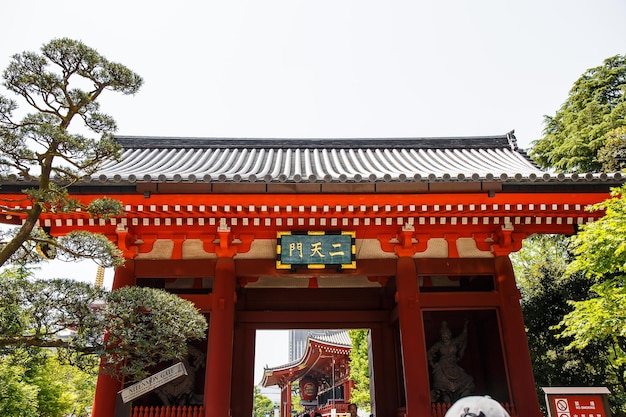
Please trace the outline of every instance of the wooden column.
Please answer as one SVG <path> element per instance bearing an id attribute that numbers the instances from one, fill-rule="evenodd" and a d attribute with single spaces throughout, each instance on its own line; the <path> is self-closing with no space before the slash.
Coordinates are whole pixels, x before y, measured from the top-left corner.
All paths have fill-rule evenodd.
<path id="1" fill-rule="evenodd" d="M 280 417 L 290 417 L 291 407 L 291 396 L 292 386 L 290 380 L 286 385 L 279 387 L 281 388 Z"/>
<path id="2" fill-rule="evenodd" d="M 96 389 L 92 411 L 92 417 L 112 417 L 115 413 L 116 400 L 118 391 L 122 388 L 121 383 L 114 377 L 103 373 L 101 365 L 97 381 Z M 116 268 L 112 287 L 112 291 L 126 286 L 131 286 L 135 285 L 135 280 L 134 260 L 126 260 L 124 265 Z"/>
<path id="3" fill-rule="evenodd" d="M 213 288 L 213 307 L 210 315 L 204 397 L 205 417 L 226 417 L 230 415 L 232 368 L 233 358 L 233 343 L 235 292 L 235 266 L 233 258 L 219 258 L 216 264 Z"/>
<path id="4" fill-rule="evenodd" d="M 521 295 L 515 284 L 515 279 L 511 262 L 508 256 L 496 256 L 495 261 L 496 276 L 498 283 L 498 288 L 501 295 L 502 331 L 504 342 L 509 381 L 511 390 L 512 400 L 516 407 L 518 416 L 538 417 L 542 416 L 535 390 L 535 384 L 530 356 L 520 302 Z"/>
<path id="5" fill-rule="evenodd" d="M 252 415 L 253 411 L 254 373 L 255 351 L 256 329 L 244 326 L 235 326 L 234 335 L 234 343 L 233 356 L 238 359 L 233 361 L 232 382 L 232 393 L 231 408 L 233 417 L 248 417 Z"/>
<path id="6" fill-rule="evenodd" d="M 406 417 L 422 417 L 430 415 L 430 393 L 428 381 L 428 369 L 423 322 L 419 300 L 419 291 L 416 267 L 413 258 L 406 256 L 402 256 L 398 258 L 396 278 L 397 291 L 396 300 L 398 308 L 404 372 L 406 405 Z"/>
<path id="7" fill-rule="evenodd" d="M 372 404 L 372 413 L 377 416 L 396 416 L 398 405 L 398 380 L 397 376 L 399 372 L 398 365 L 396 359 L 395 335 L 392 328 L 386 324 L 381 326 L 376 326 L 371 328 L 372 366 L 372 375 L 370 375 L 370 390 L 372 394 L 371 402 Z"/>

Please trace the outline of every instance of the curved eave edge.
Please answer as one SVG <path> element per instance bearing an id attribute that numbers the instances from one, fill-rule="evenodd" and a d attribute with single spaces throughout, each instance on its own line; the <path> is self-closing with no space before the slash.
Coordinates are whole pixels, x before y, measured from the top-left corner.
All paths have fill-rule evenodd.
<path id="1" fill-rule="evenodd" d="M 135 178 L 109 177 L 90 178 L 88 176 L 74 186 L 124 186 L 140 184 L 184 184 L 188 185 L 197 184 L 296 184 L 383 184 L 396 183 L 400 184 L 421 183 L 457 183 L 461 184 L 478 183 L 527 184 L 557 183 L 564 184 L 601 183 L 610 183 L 623 184 L 626 180 L 622 172 L 615 173 L 589 174 L 546 174 L 539 176 L 534 174 L 527 176 L 516 174 L 510 176 L 506 174 L 496 175 L 489 175 L 479 178 L 462 175 L 454 176 L 449 175 L 439 176 L 395 178 L 373 178 L 360 180 L 338 179 L 321 179 L 297 181 L 290 179 L 275 178 L 267 179 L 247 179 L 238 177 L 226 178 L 222 176 L 215 178 L 176 177 L 154 178 L 145 175 L 142 179 Z M 0 177 L 0 184 L 5 185 L 35 186 L 39 183 L 35 180 L 24 180 L 11 176 L 6 177 Z"/>

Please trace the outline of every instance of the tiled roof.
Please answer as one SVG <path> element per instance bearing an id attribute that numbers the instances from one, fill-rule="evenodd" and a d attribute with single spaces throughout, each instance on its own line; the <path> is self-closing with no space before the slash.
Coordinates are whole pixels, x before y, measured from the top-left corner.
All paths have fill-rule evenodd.
<path id="1" fill-rule="evenodd" d="M 310 340 L 314 340 L 333 345 L 350 348 L 352 346 L 352 342 L 349 335 L 348 330 L 341 330 L 343 331 L 325 335 L 308 336 Z"/>
<path id="2" fill-rule="evenodd" d="M 500 136 L 442 138 L 363 139 L 256 139 L 133 137 L 121 136 L 116 138 L 123 147 L 122 160 L 106 162 L 98 173 L 84 180 L 88 182 L 115 183 L 156 182 L 163 183 L 227 183 L 231 182 L 266 183 L 341 183 L 497 181 L 501 182 L 604 181 L 608 178 L 619 179 L 605 174 L 567 175 L 549 173 L 537 167 L 522 149 L 518 149 L 513 132 Z"/>
<path id="3" fill-rule="evenodd" d="M 314 335 L 316 336 L 309 335 L 307 338 L 307 346 L 303 357 L 290 362 L 272 367 L 265 367 L 264 371 L 273 371 L 287 369 L 294 367 L 302 363 L 305 359 L 310 348 L 310 342 L 320 342 L 323 344 L 329 345 L 340 348 L 351 349 L 352 343 L 347 329 L 342 331 L 328 335 Z"/>

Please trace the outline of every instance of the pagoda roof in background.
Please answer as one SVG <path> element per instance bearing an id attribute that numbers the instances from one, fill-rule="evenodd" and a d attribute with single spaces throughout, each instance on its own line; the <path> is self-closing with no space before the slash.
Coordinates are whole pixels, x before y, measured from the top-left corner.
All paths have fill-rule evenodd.
<path id="1" fill-rule="evenodd" d="M 298 380 L 308 375 L 318 378 L 325 375 L 331 366 L 331 362 L 336 361 L 336 366 L 346 365 L 352 345 L 348 330 L 343 331 L 328 335 L 308 335 L 307 339 L 305 351 L 300 359 L 284 364 L 272 367 L 265 367 L 263 378 L 259 385 L 268 386 L 284 384 L 287 380 L 292 381 Z"/>

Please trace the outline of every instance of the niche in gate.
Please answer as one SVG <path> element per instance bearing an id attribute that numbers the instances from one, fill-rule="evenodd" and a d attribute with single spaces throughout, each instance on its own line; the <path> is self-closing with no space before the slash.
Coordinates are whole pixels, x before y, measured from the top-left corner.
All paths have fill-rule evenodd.
<path id="1" fill-rule="evenodd" d="M 496 309 L 486 309 L 482 310 L 453 310 L 424 312 L 424 324 L 430 375 L 431 402 L 451 404 L 459 398 L 476 393 L 487 394 L 506 402 L 510 400 L 498 316 Z"/>

